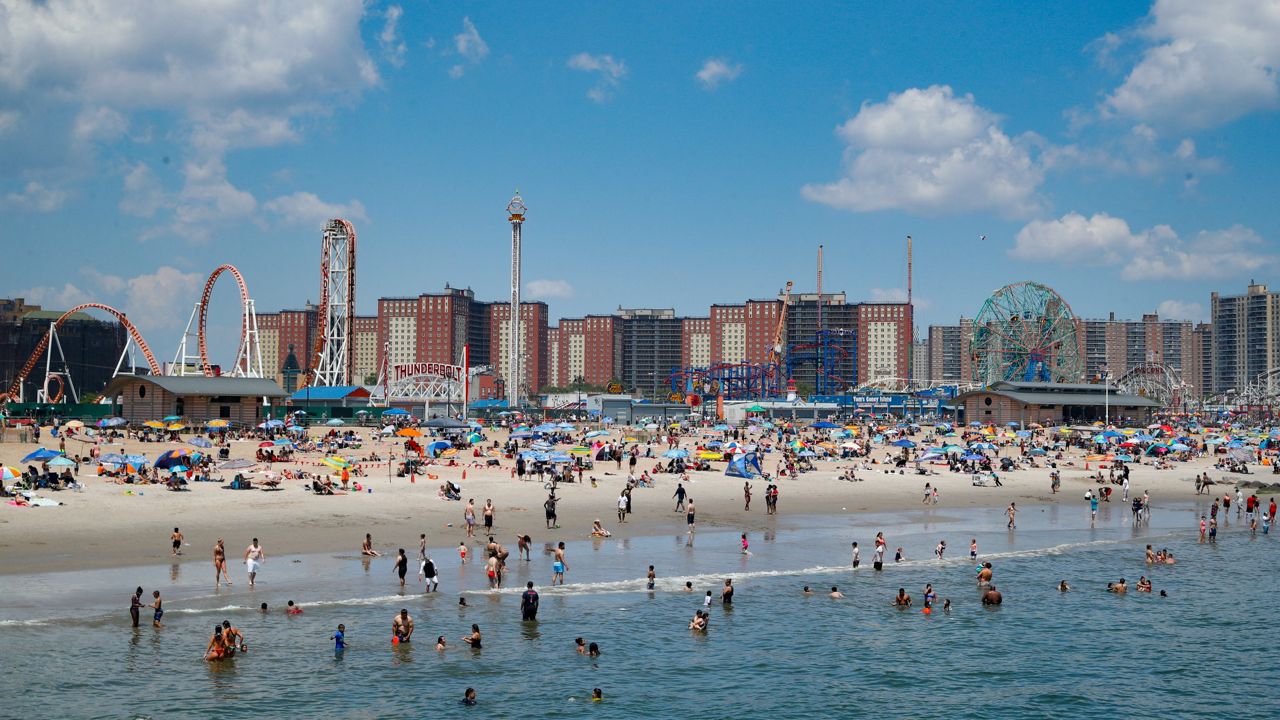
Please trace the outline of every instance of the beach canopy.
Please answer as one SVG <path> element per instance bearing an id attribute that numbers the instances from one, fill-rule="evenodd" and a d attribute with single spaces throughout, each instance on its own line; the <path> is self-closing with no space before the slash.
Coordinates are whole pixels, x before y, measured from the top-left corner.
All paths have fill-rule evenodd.
<path id="1" fill-rule="evenodd" d="M 468 427 L 467 423 L 448 417 L 441 417 L 439 418 L 432 418 L 425 423 L 425 427 L 436 429 L 464 429 Z"/>
<path id="2" fill-rule="evenodd" d="M 758 413 L 761 412 L 766 412 L 766 409 L 758 404 L 754 404 L 746 409 L 746 412 Z"/>
<path id="3" fill-rule="evenodd" d="M 45 461 L 60 456 L 61 452 L 47 449 L 42 447 L 24 457 L 20 462 L 25 463 L 35 461 Z"/>
<path id="4" fill-rule="evenodd" d="M 406 416 L 410 414 L 408 411 L 400 408 L 392 408 L 382 411 L 382 416 Z"/>
<path id="5" fill-rule="evenodd" d="M 755 453 L 743 453 L 738 455 L 730 461 L 725 471 L 725 475 L 731 477 L 737 477 L 749 479 L 755 477 L 759 477 L 763 475 L 758 455 Z"/>

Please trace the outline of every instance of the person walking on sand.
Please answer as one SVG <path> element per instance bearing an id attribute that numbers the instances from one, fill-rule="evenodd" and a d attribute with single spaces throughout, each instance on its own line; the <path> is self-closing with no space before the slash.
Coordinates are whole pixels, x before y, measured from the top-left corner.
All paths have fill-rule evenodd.
<path id="1" fill-rule="evenodd" d="M 751 485 L 749 480 L 744 482 L 744 511 L 749 511 L 752 494 L 751 491 Z"/>
<path id="2" fill-rule="evenodd" d="M 215 568 L 215 588 L 218 586 L 220 577 L 225 580 L 225 584 L 228 586 L 232 585 L 229 576 L 226 564 L 226 554 L 224 540 L 220 537 L 216 542 L 213 551 L 213 561 Z"/>
<path id="3" fill-rule="evenodd" d="M 464 521 L 466 528 L 466 534 L 469 539 L 474 537 L 475 523 L 475 516 L 474 499 L 469 497 L 467 504 L 464 509 Z"/>
<path id="4" fill-rule="evenodd" d="M 673 495 L 676 501 L 675 505 L 674 512 L 679 512 L 684 510 L 687 492 L 684 488 L 682 483 L 678 482 L 677 487 Z"/>
<path id="5" fill-rule="evenodd" d="M 246 564 L 250 588 L 254 587 L 257 573 L 265 559 L 265 553 L 259 542 L 258 538 L 255 537 L 247 548 L 244 556 L 244 560 Z"/>
<path id="6" fill-rule="evenodd" d="M 171 552 L 172 556 L 176 557 L 181 555 L 181 547 L 183 540 L 183 536 L 178 527 L 175 527 L 171 536 Z"/>

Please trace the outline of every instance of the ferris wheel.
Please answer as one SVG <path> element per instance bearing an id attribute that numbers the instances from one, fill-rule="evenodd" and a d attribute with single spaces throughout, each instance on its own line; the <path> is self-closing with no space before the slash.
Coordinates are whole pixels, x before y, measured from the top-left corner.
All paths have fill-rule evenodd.
<path id="1" fill-rule="evenodd" d="M 1077 330 L 1077 320 L 1067 302 L 1051 288 L 1035 282 L 1021 282 L 1006 286 L 994 292 L 983 305 L 974 321 L 971 345 L 972 374 L 975 381 L 986 384 L 1002 381 L 1050 382 L 1080 382 L 1084 368 Z"/>

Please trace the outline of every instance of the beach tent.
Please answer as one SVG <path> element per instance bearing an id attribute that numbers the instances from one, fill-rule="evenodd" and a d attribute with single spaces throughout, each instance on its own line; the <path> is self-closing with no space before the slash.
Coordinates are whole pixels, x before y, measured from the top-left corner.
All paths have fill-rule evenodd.
<path id="1" fill-rule="evenodd" d="M 736 456 L 733 460 L 730 461 L 725 471 L 725 475 L 731 477 L 737 477 L 749 479 L 755 477 L 759 477 L 763 475 L 758 455 L 755 453 L 745 453 Z"/>
<path id="2" fill-rule="evenodd" d="M 410 413 L 406 410 L 399 408 L 391 408 L 383 411 L 381 415 L 385 417 L 388 416 L 408 416 Z"/>

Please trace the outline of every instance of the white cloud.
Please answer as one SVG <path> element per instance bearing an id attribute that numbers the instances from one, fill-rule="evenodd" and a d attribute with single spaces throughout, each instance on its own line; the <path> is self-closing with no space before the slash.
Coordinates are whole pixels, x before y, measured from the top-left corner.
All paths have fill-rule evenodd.
<path id="1" fill-rule="evenodd" d="M 1030 134 L 1012 140 L 1001 128 L 998 116 L 975 103 L 971 94 L 957 97 L 949 86 L 934 86 L 891 94 L 884 103 L 865 103 L 857 114 L 836 130 L 845 143 L 845 176 L 832 183 L 807 185 L 801 190 L 806 199 L 860 212 L 891 209 L 920 213 L 991 210 L 1007 216 L 1024 216 L 1036 210 L 1041 203 L 1036 191 L 1043 179 L 1043 167 L 1031 157 L 1030 148 L 1040 141 Z"/>
<path id="2" fill-rule="evenodd" d="M 14 297 L 20 297 L 29 303 L 39 305 L 46 309 L 63 311 L 80 304 L 92 301 L 90 295 L 79 287 L 71 283 L 65 283 L 61 288 L 46 286 L 36 286 L 11 292 Z"/>
<path id="3" fill-rule="evenodd" d="M 21 192 L 8 193 L 5 197 L 6 203 L 13 207 L 29 211 L 43 213 L 51 212 L 61 207 L 67 198 L 67 194 L 64 190 L 48 187 L 38 181 L 32 181 L 27 183 Z"/>
<path id="4" fill-rule="evenodd" d="M 205 277 L 198 273 L 184 273 L 170 266 L 161 266 L 153 273 L 136 276 L 126 281 L 123 306 L 118 308 L 128 314 L 130 320 L 140 327 L 150 330 L 170 328 L 185 320 L 185 314 L 174 309 L 187 307 L 199 297 Z"/>
<path id="5" fill-rule="evenodd" d="M 1201 322 L 1207 319 L 1204 306 L 1198 303 L 1181 301 L 1171 299 L 1160 302 L 1157 308 L 1157 313 L 1162 319 L 1173 320 L 1187 320 L 1195 322 Z"/>
<path id="6" fill-rule="evenodd" d="M 1162 224 L 1136 233 L 1123 219 L 1101 213 L 1088 217 L 1072 212 L 1057 219 L 1031 222 L 1020 230 L 1009 254 L 1013 257 L 1032 262 L 1048 262 L 1060 265 L 1104 266 L 1121 268 L 1121 277 L 1128 280 L 1193 279 L 1218 279 L 1235 277 L 1277 265 L 1277 256 L 1257 252 L 1263 241 L 1253 230 L 1237 225 L 1220 231 L 1201 231 L 1189 240 L 1182 240 L 1171 227 Z"/>
<path id="7" fill-rule="evenodd" d="M 296 192 L 290 195 L 278 197 L 266 203 L 263 209 L 279 215 L 284 222 L 293 225 L 305 226 L 320 229 L 328 220 L 338 218 L 365 221 L 367 218 L 363 204 L 355 199 L 346 204 L 328 203 L 323 201 L 311 192 Z"/>
<path id="8" fill-rule="evenodd" d="M 168 202 L 162 189 L 147 164 L 139 162 L 125 174 L 123 184 L 123 194 L 118 207 L 122 212 L 139 217 L 152 217 Z"/>
<path id="9" fill-rule="evenodd" d="M 1122 84 L 1105 99 L 1102 110 L 1105 115 L 1118 115 L 1168 126 L 1200 128 L 1221 124 L 1254 111 L 1275 108 L 1280 100 L 1280 78 L 1275 70 L 1280 64 L 1280 0 L 1157 0 L 1151 11 L 1148 25 L 1139 32 L 1150 44 Z"/>
<path id="10" fill-rule="evenodd" d="M 571 57 L 567 63 L 569 68 L 597 75 L 597 83 L 587 92 L 587 96 L 592 100 L 598 103 L 606 102 L 611 98 L 614 91 L 628 72 L 624 61 L 607 54 L 593 55 L 583 52 Z"/>
<path id="11" fill-rule="evenodd" d="M 384 23 L 383 28 L 379 35 L 379 40 L 385 58 L 391 65 L 398 68 L 404 65 L 407 52 L 407 46 L 399 34 L 398 24 L 403 14 L 403 8 L 398 5 L 390 5 L 384 12 Z"/>
<path id="12" fill-rule="evenodd" d="M 490 51 L 488 46 L 468 17 L 464 17 L 462 32 L 454 36 L 455 52 L 472 65 L 478 64 L 486 58 Z M 454 79 L 462 77 L 466 70 L 466 66 L 460 63 L 452 66 L 449 71 L 449 76 Z"/>
<path id="13" fill-rule="evenodd" d="M 725 58 L 709 58 L 695 76 L 706 90 L 715 90 L 722 82 L 730 82 L 738 78 L 743 70 L 743 66 L 739 63 L 731 63 Z"/>
<path id="14" fill-rule="evenodd" d="M 79 142 L 86 142 L 96 140 L 113 141 L 124 135 L 128 128 L 129 122 L 122 114 L 108 107 L 100 106 L 91 108 L 86 107 L 77 116 L 72 133 L 75 140 Z"/>
<path id="15" fill-rule="evenodd" d="M 574 289 L 566 280 L 540 279 L 531 281 L 525 284 L 525 288 L 530 298 L 539 299 L 561 299 L 574 297 Z"/>
<path id="16" fill-rule="evenodd" d="M 20 115 L 17 111 L 7 110 L 0 110 L 0 134 L 3 134 L 17 125 Z"/>
<path id="17" fill-rule="evenodd" d="M 239 104 L 299 105 L 375 84 L 377 79 L 359 33 L 364 9 L 363 0 L 336 0 L 301 7 L 287 0 L 224 0 L 215 4 L 199 0 L 172 0 L 160 4 L 143 0 L 67 0 L 42 3 L 6 3 L 0 22 L 0 85 L 14 91 L 29 90 L 97 105 L 138 108 L 234 107 Z"/>
<path id="18" fill-rule="evenodd" d="M 79 269 L 80 274 L 92 280 L 97 287 L 102 291 L 106 293 L 113 294 L 119 293 L 127 287 L 127 281 L 118 276 L 105 273 L 93 267 L 86 266 Z"/>

